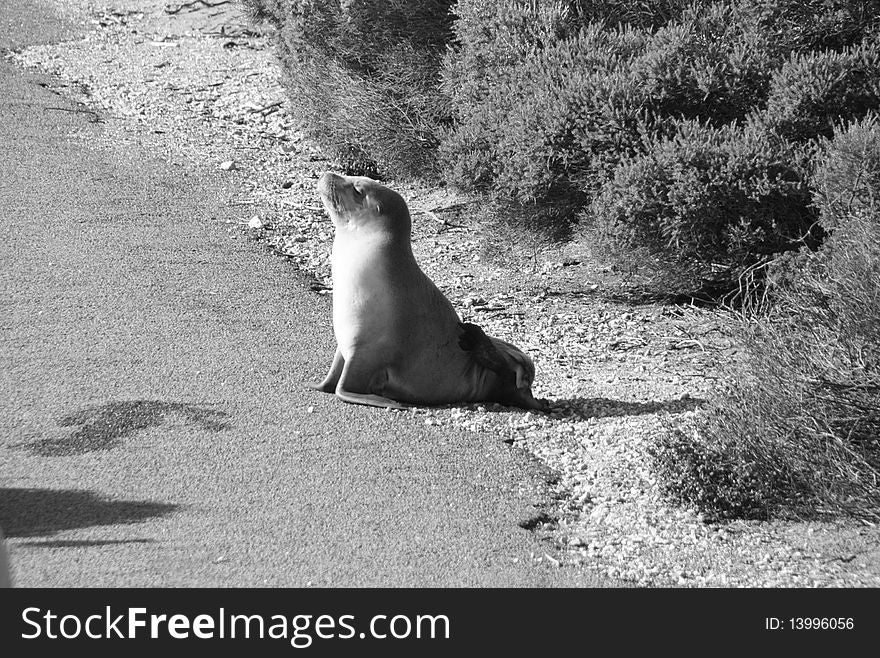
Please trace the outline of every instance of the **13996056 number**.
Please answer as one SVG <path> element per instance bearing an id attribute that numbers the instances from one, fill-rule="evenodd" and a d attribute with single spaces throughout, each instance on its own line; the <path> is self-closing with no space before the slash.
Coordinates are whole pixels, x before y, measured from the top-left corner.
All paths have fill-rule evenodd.
<path id="1" fill-rule="evenodd" d="M 827 618 L 823 617 L 792 617 L 789 621 L 791 630 L 850 630 L 854 628 L 854 622 L 853 618 L 849 617 Z"/>

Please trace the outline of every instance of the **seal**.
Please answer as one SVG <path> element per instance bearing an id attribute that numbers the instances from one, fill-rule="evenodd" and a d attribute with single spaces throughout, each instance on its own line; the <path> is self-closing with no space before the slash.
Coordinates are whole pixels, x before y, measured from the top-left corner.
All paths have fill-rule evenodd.
<path id="1" fill-rule="evenodd" d="M 411 243 L 411 218 L 407 204 L 397 192 L 367 177 L 344 176 L 327 171 L 318 181 L 318 191 L 335 228 L 331 259 L 333 287 L 333 326 L 337 348 L 326 378 L 312 388 L 334 394 L 346 402 L 392 408 L 482 401 L 545 411 L 548 402 L 534 398 L 531 389 L 535 371 L 532 359 L 510 343 L 487 336 L 477 324 L 463 323 L 450 302 L 420 268 L 413 255 Z"/>

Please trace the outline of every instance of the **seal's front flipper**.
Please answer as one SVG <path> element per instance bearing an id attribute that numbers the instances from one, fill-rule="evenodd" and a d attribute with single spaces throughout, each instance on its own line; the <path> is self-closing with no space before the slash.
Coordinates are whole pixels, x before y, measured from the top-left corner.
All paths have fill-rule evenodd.
<path id="1" fill-rule="evenodd" d="M 319 383 L 309 385 L 312 389 L 327 393 L 334 393 L 343 371 L 345 363 L 344 359 L 338 346 L 329 370 L 323 381 Z"/>
<path id="2" fill-rule="evenodd" d="M 410 407 L 394 400 L 373 394 L 362 394 L 354 393 L 337 388 L 336 395 L 345 402 L 386 408 L 399 409 L 405 409 Z"/>
<path id="3" fill-rule="evenodd" d="M 363 355 L 352 354 L 350 360 L 345 362 L 335 390 L 336 395 L 345 402 L 388 408 L 403 409 L 407 407 L 400 403 L 380 395 L 383 391 L 388 379 L 387 370 L 365 362 Z"/>

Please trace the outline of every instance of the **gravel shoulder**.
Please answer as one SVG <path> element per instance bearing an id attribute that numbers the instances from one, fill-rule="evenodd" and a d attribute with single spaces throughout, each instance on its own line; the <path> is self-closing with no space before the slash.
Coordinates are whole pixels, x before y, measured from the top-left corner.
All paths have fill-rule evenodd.
<path id="1" fill-rule="evenodd" d="M 490 434 L 533 455 L 554 473 L 552 488 L 557 508 L 531 528 L 556 548 L 560 567 L 576 564 L 634 585 L 653 587 L 880 587 L 880 552 L 877 527 L 853 522 L 756 522 L 708 523 L 693 511 L 674 507 L 663 499 L 649 470 L 646 449 L 670 420 L 696 414 L 715 393 L 719 364 L 736 357 L 736 345 L 716 312 L 692 308 L 619 302 L 606 292 L 607 281 L 582 244 L 559 250 L 524 238 L 521 251 L 492 252 L 493 230 L 468 216 L 468 199 L 448 189 L 427 189 L 390 183 L 409 200 L 414 222 L 413 245 L 418 261 L 467 320 L 531 353 L 537 365 L 535 396 L 549 398 L 555 411 L 549 415 L 515 412 L 499 407 L 472 405 L 420 410 L 426 424 Z M 89 20 L 94 28 L 81 40 L 10 52 L 12 61 L 56 75 L 58 93 L 82 102 L 83 111 L 108 124 L 105 134 L 117 144 L 140 144 L 176 160 L 213 163 L 236 181 L 241 194 L 231 201 L 238 219 L 228 225 L 229 234 L 256 241 L 312 278 L 314 294 L 330 294 L 329 256 L 333 232 L 315 191 L 315 180 L 334 164 L 298 134 L 288 114 L 270 37 L 246 23 L 236 2 L 165 3 L 159 0 L 117 0 L 109 7 L 91 0 L 46 0 L 71 20 Z"/>

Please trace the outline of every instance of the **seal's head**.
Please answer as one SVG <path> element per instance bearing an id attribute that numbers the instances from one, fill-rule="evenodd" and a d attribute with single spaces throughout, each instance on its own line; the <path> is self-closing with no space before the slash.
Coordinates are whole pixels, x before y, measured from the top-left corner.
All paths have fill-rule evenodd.
<path id="1" fill-rule="evenodd" d="M 411 220 L 406 202 L 398 193 L 368 177 L 345 176 L 326 171 L 319 180 L 317 186 L 323 202 L 336 228 L 377 228 L 402 233 L 408 236 L 411 228 Z"/>

